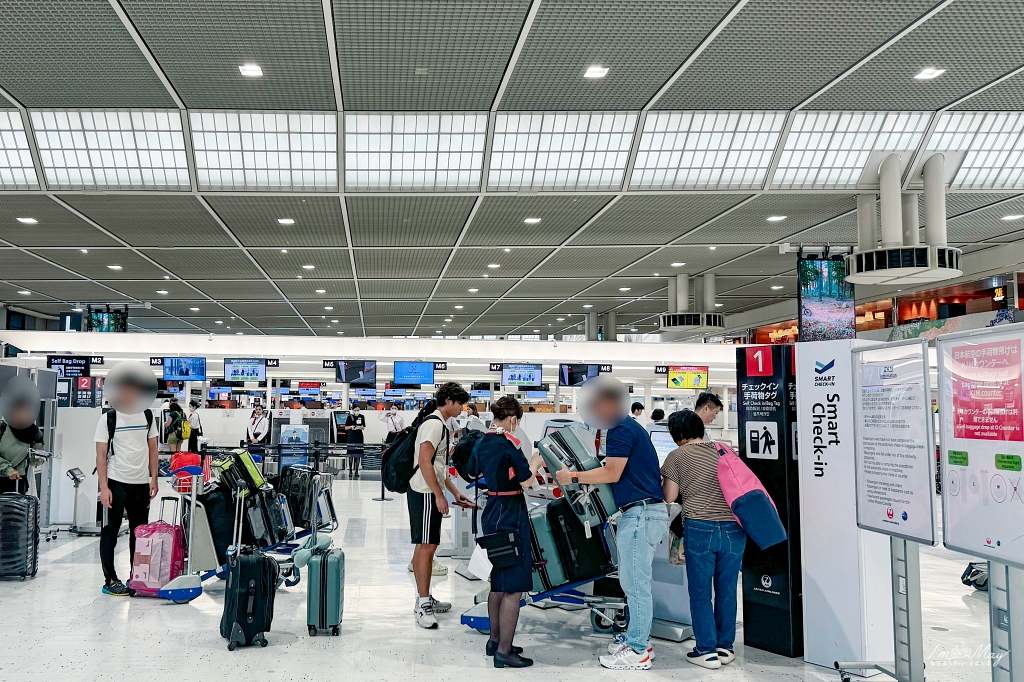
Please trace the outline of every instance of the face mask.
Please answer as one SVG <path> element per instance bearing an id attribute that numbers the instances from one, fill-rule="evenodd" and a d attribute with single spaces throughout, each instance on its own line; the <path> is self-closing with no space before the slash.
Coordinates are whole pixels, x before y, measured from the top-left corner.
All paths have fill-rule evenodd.
<path id="1" fill-rule="evenodd" d="M 352 414 L 357 416 L 360 414 L 360 410 L 358 409 L 354 409 L 353 411 L 352 409 Z"/>

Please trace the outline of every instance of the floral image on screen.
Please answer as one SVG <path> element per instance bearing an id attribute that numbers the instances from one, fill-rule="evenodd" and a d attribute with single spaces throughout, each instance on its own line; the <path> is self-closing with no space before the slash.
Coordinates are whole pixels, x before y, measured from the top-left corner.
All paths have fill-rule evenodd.
<path id="1" fill-rule="evenodd" d="M 856 338 L 856 314 L 853 285 L 845 282 L 845 269 L 843 260 L 809 259 L 800 258 L 798 262 L 799 320 L 799 341 L 817 341 Z"/>

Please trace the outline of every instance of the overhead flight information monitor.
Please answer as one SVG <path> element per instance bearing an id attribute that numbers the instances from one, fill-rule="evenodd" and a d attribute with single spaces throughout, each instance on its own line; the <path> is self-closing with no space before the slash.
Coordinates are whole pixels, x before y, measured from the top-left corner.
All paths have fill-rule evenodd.
<path id="1" fill-rule="evenodd" d="M 224 380 L 233 381 L 253 382 L 266 380 L 266 360 L 262 358 L 225 358 L 224 363 Z"/>
<path id="2" fill-rule="evenodd" d="M 394 364 L 394 383 L 402 385 L 413 385 L 434 384 L 434 363 L 429 361 L 396 361 Z"/>
<path id="3" fill-rule="evenodd" d="M 206 357 L 164 357 L 163 362 L 164 381 L 206 381 Z"/>
<path id="4" fill-rule="evenodd" d="M 588 380 L 599 375 L 600 365 L 594 364 L 563 364 L 559 365 L 559 386 L 580 386 Z"/>
<path id="5" fill-rule="evenodd" d="M 340 383 L 344 383 L 373 386 L 376 382 L 376 361 L 370 360 L 339 360 L 335 362 L 336 376 L 336 381 Z"/>
<path id="6" fill-rule="evenodd" d="M 504 363 L 502 370 L 502 385 L 509 386 L 539 386 L 542 382 L 542 364 L 514 363 Z"/>
<path id="7" fill-rule="evenodd" d="M 708 379 L 709 368 L 706 366 L 669 366 L 667 377 L 667 388 L 707 389 Z"/>

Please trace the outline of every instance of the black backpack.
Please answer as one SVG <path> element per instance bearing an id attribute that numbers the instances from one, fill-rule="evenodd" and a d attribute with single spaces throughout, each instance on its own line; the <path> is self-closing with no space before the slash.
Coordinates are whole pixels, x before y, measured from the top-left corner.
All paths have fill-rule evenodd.
<path id="1" fill-rule="evenodd" d="M 485 433 L 481 431 L 471 429 L 463 435 L 454 449 L 451 458 L 451 462 L 462 479 L 468 482 L 475 480 L 469 473 L 468 466 L 472 453 L 477 443 L 481 440 Z"/>
<path id="2" fill-rule="evenodd" d="M 108 458 L 113 452 L 113 441 L 116 429 L 116 410 L 110 409 L 106 414 L 108 437 L 108 447 L 107 452 Z M 144 412 L 147 423 L 146 440 L 149 441 L 149 431 L 151 430 L 154 418 L 152 410 L 146 409 Z"/>
<path id="3" fill-rule="evenodd" d="M 442 420 L 434 415 L 430 415 L 417 425 L 408 427 L 400 432 L 388 448 L 382 454 L 381 473 L 383 485 L 390 491 L 403 494 L 408 491 L 411 479 L 418 469 L 418 454 L 415 447 L 418 429 L 427 420 L 436 419 L 442 422 L 445 438 L 448 438 L 447 429 Z M 434 456 L 432 462 L 436 456 L 436 449 Z"/>

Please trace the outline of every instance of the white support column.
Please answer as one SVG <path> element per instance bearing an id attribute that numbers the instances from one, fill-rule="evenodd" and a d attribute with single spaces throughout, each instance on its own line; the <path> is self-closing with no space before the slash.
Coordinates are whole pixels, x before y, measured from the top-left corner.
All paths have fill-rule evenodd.
<path id="1" fill-rule="evenodd" d="M 674 313 L 678 312 L 678 301 L 676 283 L 676 279 L 673 277 L 669 277 L 667 281 L 667 287 L 666 287 L 668 303 L 667 308 L 667 313 Z"/>
<path id="2" fill-rule="evenodd" d="M 585 336 L 587 341 L 594 341 L 598 340 L 598 316 L 596 312 L 588 312 L 585 317 Z"/>
<path id="3" fill-rule="evenodd" d="M 704 276 L 704 287 L 703 296 L 705 313 L 714 313 L 716 309 L 716 281 L 714 273 L 706 273 Z"/>
<path id="4" fill-rule="evenodd" d="M 920 241 L 918 203 L 918 195 L 907 193 L 902 195 L 901 199 L 902 207 L 901 216 L 902 224 L 903 246 L 911 247 L 919 245 Z"/>
<path id="5" fill-rule="evenodd" d="M 876 195 L 872 194 L 860 194 L 857 198 L 858 245 L 858 251 L 863 252 L 875 249 L 878 241 L 877 232 Z"/>
<path id="6" fill-rule="evenodd" d="M 676 305 L 675 309 L 669 311 L 676 313 L 686 313 L 689 309 L 689 273 L 681 273 L 676 276 L 674 285 L 676 300 Z"/>
<path id="7" fill-rule="evenodd" d="M 649 420 L 653 404 L 652 397 L 652 382 L 645 382 L 643 385 L 642 400 L 645 412 Z"/>
<path id="8" fill-rule="evenodd" d="M 616 311 L 612 310 L 607 312 L 605 316 L 606 317 L 605 330 L 605 341 L 617 341 L 617 316 Z"/>
<path id="9" fill-rule="evenodd" d="M 888 155 L 883 161 L 879 169 L 880 188 L 879 192 L 881 209 L 881 234 L 882 248 L 897 248 L 903 245 L 902 220 L 900 159 L 898 154 L 893 153 Z"/>
<path id="10" fill-rule="evenodd" d="M 928 158 L 924 165 L 923 172 L 924 185 L 925 241 L 930 246 L 946 246 L 947 241 L 945 193 L 945 171 L 943 154 L 939 153 Z"/>

